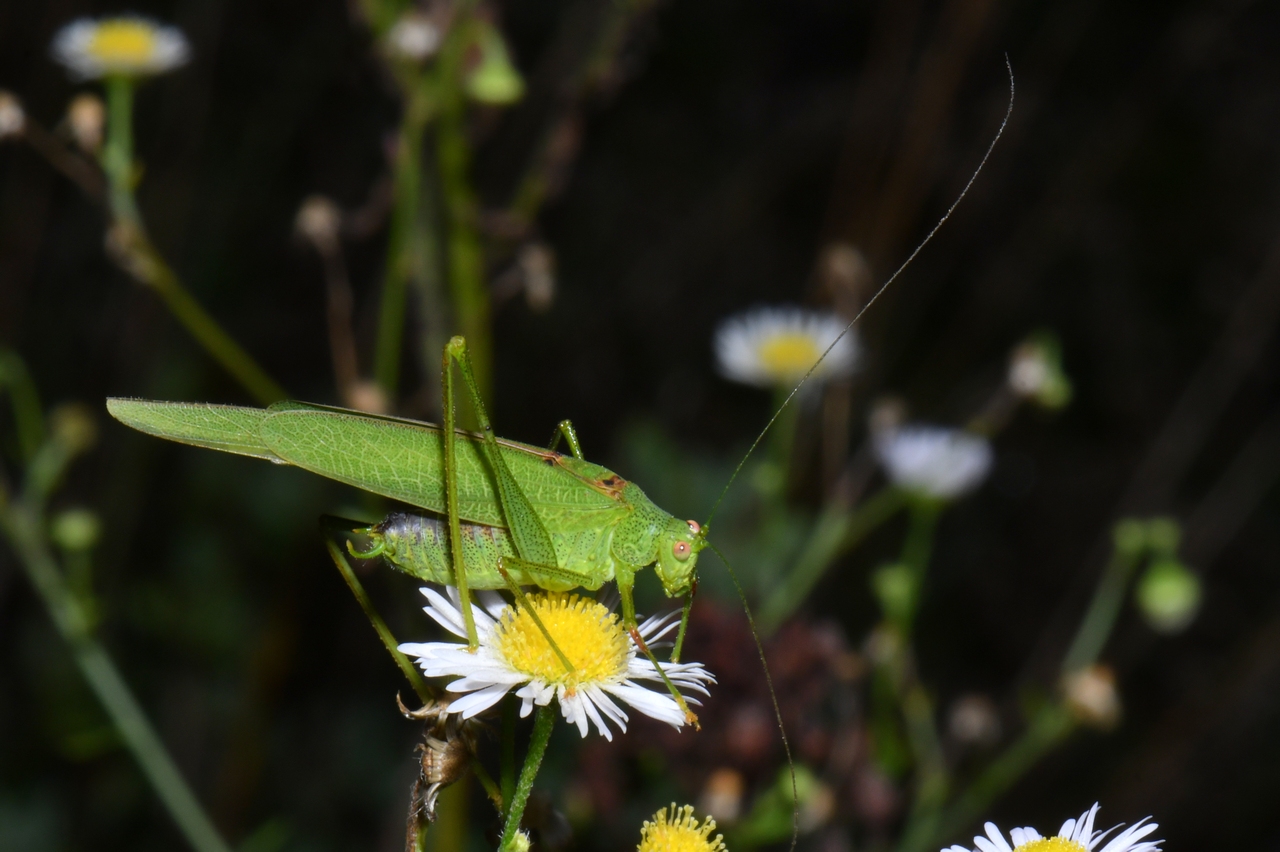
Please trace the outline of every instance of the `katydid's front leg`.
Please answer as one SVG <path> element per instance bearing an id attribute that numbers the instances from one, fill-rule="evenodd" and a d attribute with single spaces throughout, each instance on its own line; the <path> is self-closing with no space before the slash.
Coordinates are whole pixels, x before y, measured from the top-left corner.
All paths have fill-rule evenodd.
<path id="1" fill-rule="evenodd" d="M 628 631 L 636 647 L 644 654 L 656 671 L 685 716 L 686 723 L 691 725 L 697 730 L 701 730 L 698 718 L 689 707 L 687 702 L 671 680 L 643 639 L 638 628 L 633 596 L 634 580 L 634 569 L 618 566 L 616 579 L 621 599 L 623 611 L 623 625 Z"/>

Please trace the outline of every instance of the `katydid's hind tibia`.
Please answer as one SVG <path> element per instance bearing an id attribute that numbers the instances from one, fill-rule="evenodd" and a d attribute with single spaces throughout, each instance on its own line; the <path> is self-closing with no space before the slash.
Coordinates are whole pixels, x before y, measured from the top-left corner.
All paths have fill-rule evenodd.
<path id="1" fill-rule="evenodd" d="M 793 830 L 790 849 L 794 852 L 799 837 L 799 805 L 795 766 L 764 651 L 748 602 L 735 574 L 724 555 L 706 539 L 713 519 L 728 492 L 750 457 L 782 413 L 829 355 L 869 309 L 903 273 L 949 219 L 975 183 L 1007 127 L 1013 109 L 1015 89 L 1011 64 L 1006 54 L 1009 95 L 1005 114 L 978 164 L 956 198 L 932 228 L 891 275 L 887 278 L 799 380 L 753 441 L 737 465 L 714 503 L 706 523 L 698 536 L 698 546 L 709 546 L 719 557 L 730 577 L 744 609 L 764 672 L 789 767 L 793 798 Z"/>

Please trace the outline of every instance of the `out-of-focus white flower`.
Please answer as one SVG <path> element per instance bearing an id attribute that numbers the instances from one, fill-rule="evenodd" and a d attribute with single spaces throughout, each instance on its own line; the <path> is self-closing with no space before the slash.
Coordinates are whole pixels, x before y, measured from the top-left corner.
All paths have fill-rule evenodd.
<path id="1" fill-rule="evenodd" d="M 450 692 L 466 694 L 450 703 L 448 711 L 470 718 L 494 705 L 511 690 L 522 700 L 521 716 L 528 716 L 534 704 L 545 706 L 556 699 L 564 717 L 586 737 L 591 722 L 607 740 L 613 736 L 606 719 L 626 731 L 627 714 L 609 697 L 618 698 L 640 712 L 678 728 L 686 724 L 685 714 L 671 695 L 639 685 L 638 681 L 662 683 L 649 660 L 639 656 L 634 643 L 613 612 L 599 603 L 575 594 L 538 592 L 527 597 L 531 605 L 575 670 L 569 674 L 526 609 L 508 604 L 495 593 L 472 593 L 482 605 L 471 604 L 480 647 L 473 653 L 465 644 L 442 642 L 402 644 L 398 650 L 416 658 L 427 677 L 459 677 L 445 688 Z M 448 586 L 448 598 L 428 586 L 420 589 L 430 602 L 424 611 L 451 633 L 466 637 L 458 590 Z M 662 663 L 662 670 L 677 688 L 707 695 L 705 684 L 715 679 L 700 663 Z M 662 638 L 676 626 L 677 612 L 646 620 L 637 628 L 646 645 Z"/>
<path id="2" fill-rule="evenodd" d="M 113 76 L 137 77 L 165 73 L 185 63 L 190 55 L 189 43 L 180 29 L 139 16 L 130 15 L 97 19 L 81 18 L 58 30 L 52 44 L 52 56 L 80 79 L 92 79 Z"/>
<path id="3" fill-rule="evenodd" d="M 860 352 L 860 343 L 855 331 L 850 329 L 845 333 L 847 323 L 834 314 L 791 308 L 762 307 L 730 318 L 719 324 L 715 336 L 715 349 L 720 372 L 727 378 L 741 383 L 764 387 L 791 387 L 817 364 L 809 379 L 822 380 L 851 375 L 856 368 Z M 819 360 L 829 347 L 830 351 L 819 365 Z"/>
<path id="4" fill-rule="evenodd" d="M 26 124 L 25 112 L 20 100 L 13 93 L 0 89 L 0 140 L 19 136 L 24 132 Z"/>
<path id="5" fill-rule="evenodd" d="M 82 93 L 73 98 L 68 106 L 66 119 L 71 135 L 77 146 L 87 153 L 96 154 L 103 143 L 105 120 L 105 106 L 100 98 L 90 93 Z"/>
<path id="6" fill-rule="evenodd" d="M 1146 817 L 1115 835 L 1103 846 L 1103 841 L 1120 827 L 1119 825 L 1104 831 L 1094 831 L 1094 825 L 1099 806 L 1096 802 L 1093 807 L 1076 818 L 1066 820 L 1055 837 L 1043 837 L 1032 827 L 1013 828 L 1010 832 L 1008 841 L 995 823 L 988 822 L 983 825 L 987 835 L 974 837 L 974 851 L 958 845 L 941 850 L 943 852 L 1159 852 L 1162 840 L 1148 841 L 1143 840 L 1158 829 L 1158 825 L 1149 821 L 1151 817 Z"/>
<path id="7" fill-rule="evenodd" d="M 1062 679 L 1063 694 L 1068 707 L 1079 720 L 1091 726 L 1105 730 L 1114 727 L 1120 719 L 1122 708 L 1113 671 L 1105 665 L 1095 664 L 1067 674 Z"/>
<path id="8" fill-rule="evenodd" d="M 883 431 L 874 438 L 875 450 L 892 483 L 905 490 L 936 499 L 954 499 L 972 490 L 982 483 L 989 471 L 993 460 L 993 452 L 990 444 L 985 438 L 963 430 L 927 425 L 910 425 Z"/>
<path id="9" fill-rule="evenodd" d="M 424 62 L 436 54 L 442 42 L 442 32 L 436 22 L 430 17 L 418 11 L 409 11 L 402 15 L 391 28 L 386 37 L 386 48 L 392 57 L 413 62 Z"/>

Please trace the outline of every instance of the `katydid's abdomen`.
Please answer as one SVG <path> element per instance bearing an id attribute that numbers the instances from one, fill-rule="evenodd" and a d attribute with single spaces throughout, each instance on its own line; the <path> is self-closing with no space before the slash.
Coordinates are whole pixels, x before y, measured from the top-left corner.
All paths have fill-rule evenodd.
<path id="1" fill-rule="evenodd" d="M 426 581 L 455 586 L 448 542 L 448 528 L 444 518 L 406 513 L 393 513 L 380 523 L 365 531 L 377 553 L 400 571 Z M 560 569 L 572 577 L 541 573 L 531 577 L 527 571 L 513 567 L 508 569 L 516 583 L 556 591 L 566 591 L 580 587 L 593 591 L 614 577 L 613 558 L 609 555 L 610 530 L 597 528 L 566 534 L 553 534 Z M 508 531 L 501 527 L 462 522 L 460 544 L 469 587 L 481 589 L 499 589 L 507 587 L 497 567 L 499 559 L 512 560 L 518 556 Z"/>

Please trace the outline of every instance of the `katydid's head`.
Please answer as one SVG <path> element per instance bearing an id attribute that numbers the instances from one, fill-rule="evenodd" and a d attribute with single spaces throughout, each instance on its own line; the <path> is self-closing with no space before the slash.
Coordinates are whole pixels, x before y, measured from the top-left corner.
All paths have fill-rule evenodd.
<path id="1" fill-rule="evenodd" d="M 698 553 L 705 545 L 705 533 L 697 521 L 683 521 L 672 517 L 659 538 L 658 558 L 655 569 L 668 597 L 678 597 L 688 592 L 694 580 Z"/>

